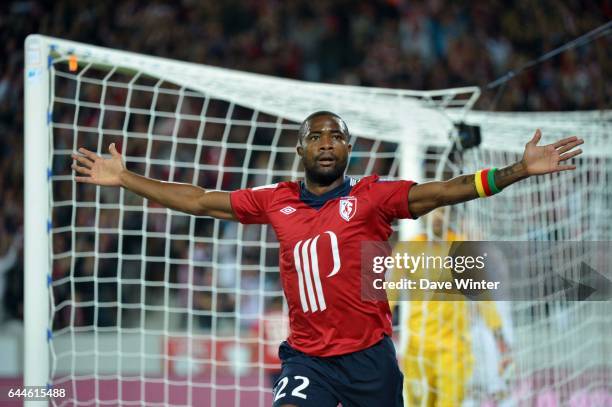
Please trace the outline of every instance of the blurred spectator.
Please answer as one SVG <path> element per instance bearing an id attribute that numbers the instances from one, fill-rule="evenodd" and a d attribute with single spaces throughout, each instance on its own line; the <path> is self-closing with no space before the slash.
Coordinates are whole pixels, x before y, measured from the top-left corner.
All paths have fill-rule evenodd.
<path id="1" fill-rule="evenodd" d="M 19 251 L 22 246 L 22 237 L 20 234 L 13 237 L 11 242 L 9 236 L 4 235 L 0 235 L 0 254 L 0 266 L 0 324 L 5 320 L 5 313 L 3 305 L 4 295 L 7 289 L 8 271 L 17 266 Z"/>

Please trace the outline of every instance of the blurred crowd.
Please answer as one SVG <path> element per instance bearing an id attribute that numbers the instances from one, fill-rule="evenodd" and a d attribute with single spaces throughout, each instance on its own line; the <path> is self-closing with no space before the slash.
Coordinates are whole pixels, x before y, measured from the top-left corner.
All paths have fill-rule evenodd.
<path id="1" fill-rule="evenodd" d="M 446 2 L 435 0 L 411 2 L 402 0 L 354 1 L 350 0 L 324 1 L 233 0 L 223 1 L 138 1 L 104 2 L 59 0 L 50 2 L 23 1 L 5 2 L 0 6 L 0 178 L 0 296 L 5 306 L 0 318 L 22 318 L 23 262 L 21 237 L 23 232 L 23 42 L 27 34 L 38 33 L 114 48 L 265 74 L 323 82 L 412 89 L 435 89 L 486 84 L 513 69 L 599 26 L 612 18 L 612 4 L 607 1 L 569 1 L 563 2 L 530 0 L 512 3 L 499 0 Z M 612 97 L 611 36 L 604 36 L 589 44 L 557 56 L 521 74 L 499 89 L 484 92 L 477 107 L 488 110 L 584 110 L 609 108 Z M 72 317 L 77 324 L 115 325 L 118 320 L 115 311 L 94 316 L 85 308 L 78 314 L 58 313 L 59 326 L 67 324 Z M 210 325 L 211 292 L 203 290 L 189 302 L 182 292 L 175 295 L 181 306 L 204 310 L 197 321 L 205 328 Z M 247 270 L 244 280 L 226 282 L 227 287 L 238 284 L 247 292 L 268 283 Z M 222 294 L 215 304 L 217 313 L 235 310 L 236 298 Z M 82 301 L 92 300 L 94 287 L 84 283 L 75 288 Z M 238 302 L 255 314 L 259 311 L 257 300 L 253 296 Z M 135 279 L 143 273 L 141 265 L 126 265 L 126 274 Z M 84 258 L 74 266 L 81 273 L 92 273 L 92 265 Z M 210 260 L 210 251 L 203 245 L 194 252 L 203 263 Z M 183 268 L 176 273 L 176 284 L 192 283 Z M 175 245 L 173 258 L 186 258 L 186 246 Z M 118 302 L 116 286 L 108 283 L 109 302 Z M 211 287 L 210 276 L 206 271 L 198 276 L 203 287 Z M 122 303 L 145 301 L 135 293 L 133 298 L 121 298 Z M 158 271 L 145 271 L 163 280 L 164 265 Z M 105 241 L 109 251 L 116 250 L 117 241 Z M 136 252 L 139 241 L 125 244 Z M 257 264 L 260 260 L 246 256 L 247 263 Z M 116 263 L 101 268 L 117 269 Z M 165 244 L 155 250 L 166 251 Z"/>

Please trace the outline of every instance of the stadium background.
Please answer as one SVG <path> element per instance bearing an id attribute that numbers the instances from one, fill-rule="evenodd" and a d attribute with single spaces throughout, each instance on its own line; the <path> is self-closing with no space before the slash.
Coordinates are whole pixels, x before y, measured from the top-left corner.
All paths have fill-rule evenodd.
<path id="1" fill-rule="evenodd" d="M 259 73 L 323 82 L 412 89 L 434 89 L 472 85 L 483 85 L 529 60 L 586 32 L 610 19 L 612 7 L 608 2 L 523 2 L 513 5 L 496 2 L 459 2 L 449 5 L 439 1 L 408 3 L 399 1 L 359 2 L 348 1 L 304 2 L 245 1 L 209 2 L 184 1 L 179 3 L 125 1 L 120 4 L 58 1 L 50 3 L 10 2 L 0 6 L 0 34 L 3 56 L 0 63 L 0 186 L 2 205 L 0 212 L 0 293 L 3 302 L 0 318 L 8 330 L 19 330 L 23 306 L 23 262 L 20 243 L 23 223 L 23 100 L 22 93 L 23 41 L 26 35 L 35 32 L 115 48 Z M 501 93 L 483 92 L 477 108 L 514 111 L 585 110 L 609 108 L 612 95 L 610 49 L 610 39 L 604 37 L 589 45 L 563 54 L 524 73 L 509 82 Z M 101 326 L 115 324 L 113 309 L 107 308 L 97 320 Z M 220 296 L 217 311 L 233 310 L 234 297 Z M 203 291 L 194 303 L 203 308 L 210 307 L 210 300 Z M 254 287 L 259 279 L 243 274 L 242 288 Z M 92 325 L 92 317 L 84 310 L 76 324 Z M 91 295 L 91 288 L 85 284 L 77 286 L 83 299 Z M 60 278 L 69 271 L 60 266 L 53 269 L 53 278 Z M 210 322 L 201 317 L 198 323 L 205 330 Z M 64 322 L 60 313 L 54 325 L 60 328 Z M 148 275 L 152 279 L 161 278 L 154 270 Z M 178 253 L 187 249 L 178 245 L 172 249 Z M 87 264 L 81 264 L 79 273 L 88 270 Z M 103 243 L 112 248 L 116 243 L 111 240 Z M 108 294 L 113 295 L 115 287 L 109 287 Z M 242 300 L 242 306 L 249 307 L 249 301 Z"/>

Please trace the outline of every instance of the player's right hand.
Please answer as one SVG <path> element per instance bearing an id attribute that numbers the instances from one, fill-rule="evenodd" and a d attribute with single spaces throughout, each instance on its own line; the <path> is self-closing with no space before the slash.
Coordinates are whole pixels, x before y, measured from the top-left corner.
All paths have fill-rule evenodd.
<path id="1" fill-rule="evenodd" d="M 113 142 L 109 147 L 111 158 L 106 159 L 84 148 L 78 150 L 80 154 L 73 153 L 71 156 L 74 161 L 71 168 L 77 173 L 82 175 L 74 178 L 78 182 L 107 186 L 121 186 L 121 173 L 126 170 L 125 164 L 121 155 L 117 150 Z"/>

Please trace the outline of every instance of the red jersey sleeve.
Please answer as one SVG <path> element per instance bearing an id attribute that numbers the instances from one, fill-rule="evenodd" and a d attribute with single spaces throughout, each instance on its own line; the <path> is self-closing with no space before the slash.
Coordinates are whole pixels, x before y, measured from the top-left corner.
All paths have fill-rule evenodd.
<path id="1" fill-rule="evenodd" d="M 407 218 L 414 219 L 409 210 L 408 194 L 411 187 L 416 184 L 414 181 L 380 181 L 376 182 L 372 185 L 373 193 L 377 203 L 378 209 L 389 222 L 395 219 L 402 219 Z"/>
<path id="2" fill-rule="evenodd" d="M 233 211 L 240 223 L 247 224 L 266 224 L 270 222 L 267 213 L 269 205 L 272 200 L 276 185 L 274 185 L 259 187 L 251 189 L 243 189 L 234 191 L 230 193 L 230 200 Z"/>

